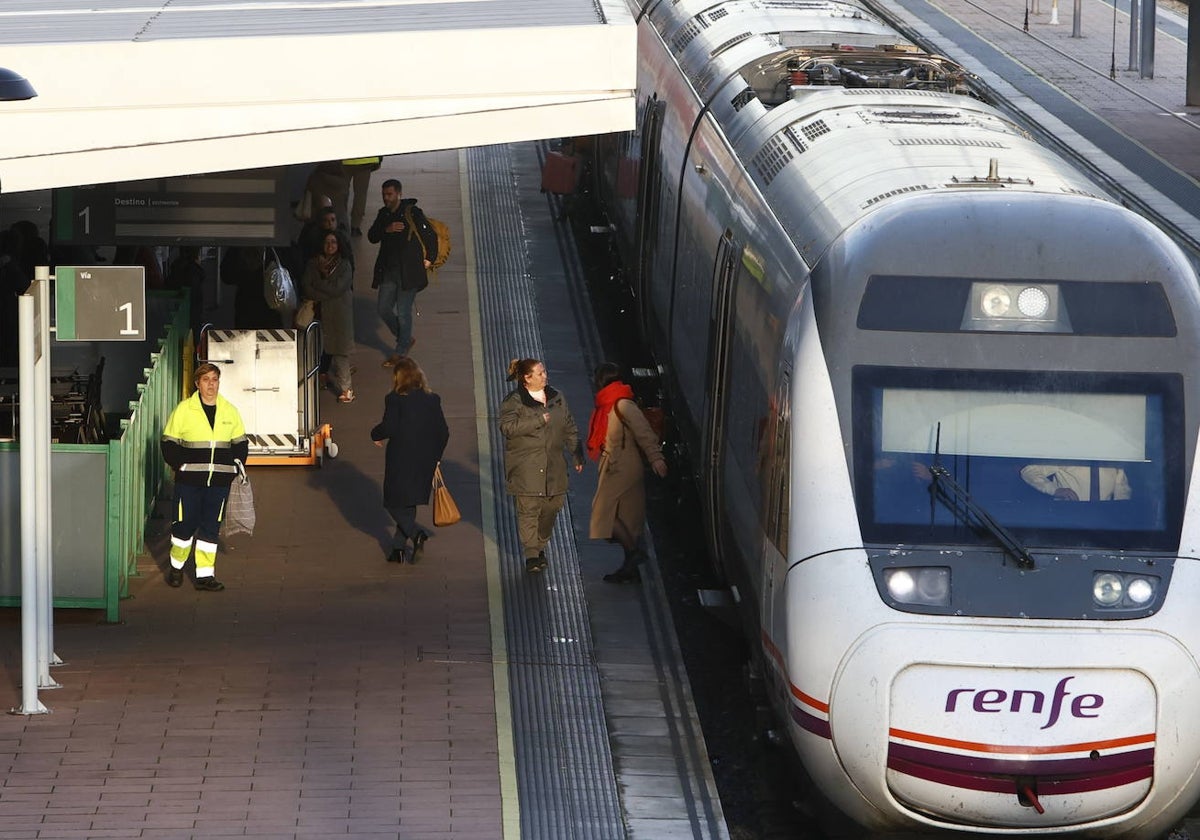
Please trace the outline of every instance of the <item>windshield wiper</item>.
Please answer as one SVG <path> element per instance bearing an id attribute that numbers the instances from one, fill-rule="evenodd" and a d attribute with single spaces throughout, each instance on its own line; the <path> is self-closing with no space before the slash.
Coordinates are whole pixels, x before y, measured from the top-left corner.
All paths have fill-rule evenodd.
<path id="1" fill-rule="evenodd" d="M 928 467 L 932 477 L 931 491 L 935 497 L 941 499 L 951 511 L 957 513 L 957 505 L 961 503 L 1016 561 L 1020 569 L 1034 569 L 1035 562 L 1032 556 L 1010 531 L 996 521 L 984 507 L 972 499 L 968 491 L 958 483 L 939 462 Z"/>

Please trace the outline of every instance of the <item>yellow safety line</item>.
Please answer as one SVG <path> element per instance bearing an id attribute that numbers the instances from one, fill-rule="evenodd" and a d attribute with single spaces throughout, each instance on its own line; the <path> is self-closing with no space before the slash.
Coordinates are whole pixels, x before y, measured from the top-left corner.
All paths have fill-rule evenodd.
<path id="1" fill-rule="evenodd" d="M 469 299 L 470 330 L 474 375 L 483 542 L 489 610 L 499 775 L 502 810 L 502 827 L 504 840 L 520 840 L 520 811 L 517 781 L 503 596 L 500 572 L 500 553 L 496 538 L 495 500 L 489 430 L 493 419 L 487 399 L 479 293 L 466 150 L 459 150 L 461 204 L 463 212 L 463 237 L 466 265 L 465 274 Z"/>

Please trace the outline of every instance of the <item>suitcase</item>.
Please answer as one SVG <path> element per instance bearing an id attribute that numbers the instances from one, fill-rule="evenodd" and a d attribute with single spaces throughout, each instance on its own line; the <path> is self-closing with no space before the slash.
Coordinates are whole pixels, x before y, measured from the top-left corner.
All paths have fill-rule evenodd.
<path id="1" fill-rule="evenodd" d="M 580 160 L 576 155 L 565 155 L 559 152 L 548 152 L 542 170 L 541 191 L 546 192 L 567 195 L 575 193 L 581 173 Z"/>

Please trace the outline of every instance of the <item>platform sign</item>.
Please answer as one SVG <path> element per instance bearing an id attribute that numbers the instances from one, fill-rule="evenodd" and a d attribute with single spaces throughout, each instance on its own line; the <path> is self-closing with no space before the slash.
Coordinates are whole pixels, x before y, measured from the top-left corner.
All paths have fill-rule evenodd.
<path id="1" fill-rule="evenodd" d="M 219 173 L 54 189 L 52 196 L 52 226 L 56 243 L 91 245 L 280 245 L 289 242 L 291 221 L 285 184 L 286 167 Z"/>
<path id="2" fill-rule="evenodd" d="M 98 266 L 66 267 L 59 266 L 55 272 L 56 312 L 56 338 L 60 341 L 143 341 L 146 337 L 145 271 L 144 267 Z"/>

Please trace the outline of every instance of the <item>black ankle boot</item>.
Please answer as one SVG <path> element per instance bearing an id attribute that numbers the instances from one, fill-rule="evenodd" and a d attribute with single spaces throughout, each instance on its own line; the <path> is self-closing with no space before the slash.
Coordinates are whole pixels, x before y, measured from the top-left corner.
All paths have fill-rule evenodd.
<path id="1" fill-rule="evenodd" d="M 423 549 L 429 535 L 422 530 L 416 533 L 412 539 L 413 547 L 408 559 L 408 563 L 415 564 L 423 555 Z"/>
<path id="2" fill-rule="evenodd" d="M 603 580 L 612 583 L 635 583 L 641 580 L 638 566 L 645 556 L 642 551 L 635 551 L 626 555 L 623 565 L 615 571 L 604 576 Z"/>

